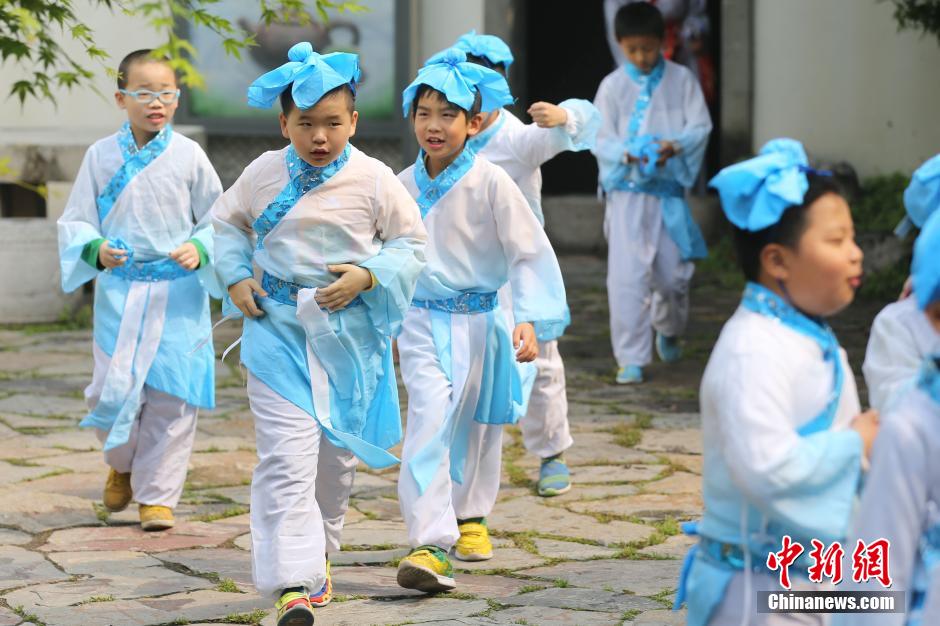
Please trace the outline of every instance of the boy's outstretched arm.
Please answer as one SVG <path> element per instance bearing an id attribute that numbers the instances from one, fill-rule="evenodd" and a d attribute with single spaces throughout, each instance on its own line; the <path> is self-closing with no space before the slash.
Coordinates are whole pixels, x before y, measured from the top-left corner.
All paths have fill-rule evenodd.
<path id="1" fill-rule="evenodd" d="M 567 151 L 579 151 L 593 148 L 601 121 L 600 114 L 593 104 L 585 100 L 569 99 L 557 105 L 546 102 L 536 102 L 529 107 L 528 112 L 533 121 L 512 134 L 510 138 L 510 147 L 516 158 L 532 167 L 538 167 L 560 153 Z"/>

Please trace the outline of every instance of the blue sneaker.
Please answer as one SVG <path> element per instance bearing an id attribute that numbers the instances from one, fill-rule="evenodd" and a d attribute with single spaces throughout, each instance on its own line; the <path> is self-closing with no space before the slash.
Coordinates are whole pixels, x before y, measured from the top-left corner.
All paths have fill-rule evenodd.
<path id="1" fill-rule="evenodd" d="M 569 491 L 571 487 L 570 476 L 569 470 L 565 462 L 558 456 L 547 459 L 543 459 L 541 464 L 538 485 L 538 495 L 544 497 L 548 497 L 560 495 Z"/>
<path id="2" fill-rule="evenodd" d="M 616 382 L 619 384 L 635 384 L 643 382 L 643 376 L 642 367 L 635 365 L 628 365 L 619 369 L 616 378 Z"/>
<path id="3" fill-rule="evenodd" d="M 657 332 L 656 337 L 655 345 L 657 353 L 661 360 L 666 363 L 672 363 L 678 361 L 682 355 L 682 351 L 678 337 L 670 337 Z"/>

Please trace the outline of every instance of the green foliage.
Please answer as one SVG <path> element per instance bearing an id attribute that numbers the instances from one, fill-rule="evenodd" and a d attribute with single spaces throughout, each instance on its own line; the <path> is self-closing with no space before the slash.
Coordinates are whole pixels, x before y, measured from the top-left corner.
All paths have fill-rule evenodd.
<path id="1" fill-rule="evenodd" d="M 0 65 L 13 62 L 24 70 L 25 76 L 11 85 L 9 94 L 17 97 L 23 105 L 27 99 L 55 101 L 53 90 L 63 88 L 90 87 L 97 70 L 116 77 L 116 60 L 95 44 L 95 32 L 76 15 L 76 0 L 5 0 L 0 3 Z M 191 62 L 198 54 L 189 40 L 178 35 L 176 26 L 187 23 L 207 28 L 217 35 L 226 53 L 240 60 L 243 51 L 256 44 L 254 37 L 212 10 L 219 0 L 87 0 L 92 8 L 119 11 L 126 15 L 143 18 L 151 28 L 165 37 L 164 43 L 154 50 L 156 56 L 165 56 L 178 73 L 183 84 L 192 87 L 204 87 L 204 78 Z M 328 11 L 357 12 L 366 10 L 357 0 L 336 2 L 331 0 L 257 0 L 261 8 L 261 21 L 266 25 L 276 22 L 307 24 L 312 20 L 311 9 L 324 21 L 329 21 Z M 81 50 L 77 57 L 66 52 L 66 47 Z"/>
<path id="2" fill-rule="evenodd" d="M 906 29 L 918 30 L 936 37 L 940 43 L 940 0 L 892 0 L 894 7 L 894 16 L 901 30 Z"/>
<path id="3" fill-rule="evenodd" d="M 905 215 L 905 211 L 903 203 L 903 193 L 909 182 L 910 176 L 897 172 L 892 174 L 871 177 L 864 180 L 859 198 L 852 204 L 852 214 L 857 232 L 864 232 L 891 233 Z"/>

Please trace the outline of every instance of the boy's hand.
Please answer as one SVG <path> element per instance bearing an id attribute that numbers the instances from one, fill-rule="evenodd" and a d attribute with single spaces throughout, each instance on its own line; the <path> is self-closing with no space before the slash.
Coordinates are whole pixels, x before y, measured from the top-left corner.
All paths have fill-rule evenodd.
<path id="1" fill-rule="evenodd" d="M 898 301 L 901 301 L 909 297 L 913 294 L 913 281 L 910 275 L 906 280 L 899 295 Z"/>
<path id="2" fill-rule="evenodd" d="M 127 257 L 127 250 L 110 247 L 109 243 L 106 239 L 99 248 L 98 259 L 101 265 L 107 269 L 111 269 L 125 264 Z"/>
<path id="3" fill-rule="evenodd" d="M 341 274 L 340 278 L 326 287 L 318 289 L 315 300 L 319 306 L 332 312 L 343 309 L 361 292 L 368 289 L 372 286 L 372 276 L 369 270 L 353 264 L 341 264 L 337 265 L 328 265 L 327 269 L 331 272 Z"/>
<path id="4" fill-rule="evenodd" d="M 258 306 L 254 298 L 254 293 L 264 297 L 268 295 L 254 278 L 247 278 L 239 282 L 235 283 L 228 288 L 229 295 L 233 303 L 246 317 L 251 318 L 263 316 L 264 312 Z"/>
<path id="5" fill-rule="evenodd" d="M 516 325 L 512 335 L 513 347 L 517 350 L 516 359 L 519 363 L 531 362 L 537 357 L 539 352 L 534 327 L 530 322 L 523 322 Z"/>
<path id="6" fill-rule="evenodd" d="M 659 156 L 656 163 L 657 166 L 663 166 L 667 160 L 675 156 L 678 152 L 677 148 L 675 143 L 670 141 L 658 141 L 660 148 L 658 152 Z"/>
<path id="7" fill-rule="evenodd" d="M 176 262 L 183 268 L 187 270 L 194 270 L 199 266 L 200 260 L 198 251 L 195 245 L 190 242 L 186 242 L 173 251 L 169 253 L 169 257 Z"/>
<path id="8" fill-rule="evenodd" d="M 530 106 L 527 112 L 532 118 L 536 125 L 543 128 L 550 128 L 564 125 L 567 121 L 568 115 L 564 108 L 547 102 L 536 102 Z"/>
<path id="9" fill-rule="evenodd" d="M 871 455 L 871 450 L 879 429 L 879 415 L 877 410 L 873 409 L 869 409 L 853 418 L 851 424 L 851 428 L 855 430 L 861 435 L 863 443 L 863 449 L 865 457 L 870 459 Z"/>

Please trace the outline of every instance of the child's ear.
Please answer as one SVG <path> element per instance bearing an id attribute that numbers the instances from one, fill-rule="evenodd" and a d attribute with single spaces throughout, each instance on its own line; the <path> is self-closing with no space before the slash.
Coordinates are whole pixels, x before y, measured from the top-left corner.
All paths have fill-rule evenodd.
<path id="1" fill-rule="evenodd" d="M 759 257 L 762 271 L 772 278 L 777 281 L 785 281 L 789 276 L 789 260 L 790 250 L 781 244 L 773 243 L 767 245 L 762 249 Z"/>
<path id="2" fill-rule="evenodd" d="M 121 109 L 126 109 L 125 101 L 124 96 L 120 91 L 116 91 L 114 95 L 117 106 Z"/>
<path id="3" fill-rule="evenodd" d="M 481 111 L 470 118 L 469 117 L 467 128 L 467 135 L 470 137 L 474 136 L 480 132 L 485 116 Z"/>
<path id="4" fill-rule="evenodd" d="M 349 136 L 350 138 L 354 136 L 356 131 L 358 119 L 358 111 L 354 110 L 351 116 L 351 121 L 350 132 Z"/>
<path id="5" fill-rule="evenodd" d="M 278 117 L 282 133 L 282 136 L 286 139 L 290 139 L 290 137 L 287 128 L 287 118 L 282 111 Z"/>

